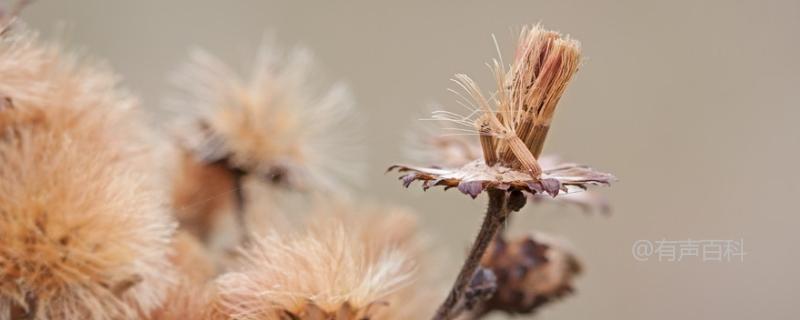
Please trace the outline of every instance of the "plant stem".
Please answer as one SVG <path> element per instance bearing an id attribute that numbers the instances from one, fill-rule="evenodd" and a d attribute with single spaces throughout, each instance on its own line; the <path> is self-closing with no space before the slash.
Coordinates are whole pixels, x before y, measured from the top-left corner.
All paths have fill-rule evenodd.
<path id="1" fill-rule="evenodd" d="M 489 189 L 487 192 L 489 196 L 489 202 L 485 216 L 479 232 L 451 290 L 445 301 L 441 304 L 433 318 L 435 320 L 448 320 L 456 317 L 454 309 L 464 292 L 471 278 L 473 277 L 482 257 L 496 234 L 503 224 L 509 212 L 506 203 L 506 191 Z"/>
<path id="2" fill-rule="evenodd" d="M 247 225 L 245 207 L 245 197 L 243 187 L 243 183 L 244 173 L 235 169 L 231 171 L 233 178 L 234 209 L 241 235 L 242 243 L 247 243 L 249 239 L 249 229 Z"/>

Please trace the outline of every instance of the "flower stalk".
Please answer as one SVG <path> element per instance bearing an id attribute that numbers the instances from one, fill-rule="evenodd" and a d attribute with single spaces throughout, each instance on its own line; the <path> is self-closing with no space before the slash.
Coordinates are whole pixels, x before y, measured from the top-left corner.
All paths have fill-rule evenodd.
<path id="1" fill-rule="evenodd" d="M 234 210 L 239 230 L 242 243 L 249 243 L 250 231 L 247 225 L 246 208 L 246 201 L 243 180 L 245 176 L 244 171 L 232 169 L 231 172 L 233 179 Z"/>
<path id="2" fill-rule="evenodd" d="M 489 198 L 489 202 L 483 222 L 470 251 L 467 258 L 461 268 L 456 280 L 447 297 L 437 310 L 433 320 L 439 320 L 452 319 L 458 316 L 455 312 L 455 308 L 465 292 L 470 281 L 477 269 L 484 254 L 498 231 L 504 223 L 510 212 L 508 205 L 507 196 L 505 191 L 491 189 L 487 191 Z"/>

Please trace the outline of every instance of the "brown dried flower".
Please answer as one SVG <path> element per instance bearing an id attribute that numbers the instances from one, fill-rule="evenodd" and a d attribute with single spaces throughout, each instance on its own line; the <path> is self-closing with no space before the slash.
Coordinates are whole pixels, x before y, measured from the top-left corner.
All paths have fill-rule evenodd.
<path id="1" fill-rule="evenodd" d="M 148 168 L 149 152 L 142 139 L 143 126 L 136 113 L 137 101 L 118 88 L 116 76 L 101 66 L 82 62 L 75 57 L 61 52 L 57 46 L 39 43 L 35 34 L 17 28 L 0 37 L 0 97 L 4 101 L 0 114 L 0 252 L 0 318 L 55 319 L 133 319 L 160 306 L 173 275 L 168 259 L 169 243 L 174 225 L 165 209 L 162 194 Z"/>
<path id="2" fill-rule="evenodd" d="M 502 61 L 493 61 L 498 90 L 487 99 L 472 79 L 459 73 L 454 80 L 471 100 L 457 93 L 464 100 L 460 103 L 472 111 L 464 117 L 448 111 L 435 112 L 433 118 L 468 127 L 455 129 L 478 135 L 483 157 L 455 168 L 424 167 L 401 165 L 389 167 L 405 173 L 401 178 L 405 186 L 416 180 L 422 180 L 424 189 L 434 186 L 455 187 L 474 198 L 485 189 L 516 190 L 537 194 L 546 193 L 555 196 L 562 192 L 568 193 L 585 189 L 588 185 L 607 184 L 614 179 L 612 175 L 595 171 L 585 166 L 570 164 L 564 164 L 544 169 L 538 161 L 558 102 L 580 63 L 580 50 L 578 42 L 551 31 L 536 27 L 522 29 L 514 61 L 508 70 Z"/>
<path id="3" fill-rule="evenodd" d="M 440 306 L 432 319 L 438 320 L 453 319 L 463 312 L 462 306 L 472 304 L 470 296 L 482 296 L 483 289 L 470 293 L 470 285 L 477 275 L 487 289 L 491 283 L 488 277 L 481 277 L 479 261 L 491 242 L 504 226 L 511 212 L 520 210 L 526 202 L 525 194 L 536 195 L 548 194 L 553 197 L 587 189 L 591 185 L 605 185 L 614 179 L 613 175 L 596 171 L 584 165 L 562 164 L 544 169 L 539 160 L 557 104 L 580 63 L 580 47 L 578 42 L 553 31 L 547 31 L 538 26 L 522 28 L 513 63 L 507 67 L 504 62 L 495 60 L 493 66 L 497 90 L 485 96 L 472 79 L 462 74 L 456 74 L 454 81 L 465 93 L 454 92 L 462 99 L 458 102 L 471 112 L 464 116 L 448 111 L 434 112 L 433 119 L 465 127 L 451 129 L 478 136 L 482 158 L 452 168 L 393 165 L 387 171 L 397 170 L 403 174 L 400 178 L 406 187 L 420 179 L 424 190 L 434 186 L 454 187 L 473 198 L 487 190 L 489 202 L 482 225 L 448 296 Z M 454 154 L 459 157 L 458 146 L 444 145 L 448 152 L 448 163 L 453 164 Z M 468 156 L 476 153 L 471 147 L 461 148 L 461 155 Z"/>

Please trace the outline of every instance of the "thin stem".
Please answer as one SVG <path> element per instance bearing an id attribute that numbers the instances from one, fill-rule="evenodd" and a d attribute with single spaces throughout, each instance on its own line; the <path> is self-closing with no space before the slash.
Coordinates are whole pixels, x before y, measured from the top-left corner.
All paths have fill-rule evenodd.
<path id="1" fill-rule="evenodd" d="M 233 169 L 231 171 L 233 178 L 234 210 L 241 235 L 242 243 L 247 243 L 249 239 L 249 229 L 247 225 L 245 210 L 245 197 L 243 187 L 243 179 L 245 174 L 242 171 Z"/>
<path id="2" fill-rule="evenodd" d="M 506 205 L 506 191 L 498 190 L 488 189 L 489 202 L 484 220 L 477 236 L 468 255 L 448 296 L 438 309 L 433 319 L 436 320 L 447 320 L 455 318 L 457 315 L 454 309 L 464 292 L 469 282 L 479 265 L 481 259 L 495 235 L 504 223 L 509 211 Z"/>

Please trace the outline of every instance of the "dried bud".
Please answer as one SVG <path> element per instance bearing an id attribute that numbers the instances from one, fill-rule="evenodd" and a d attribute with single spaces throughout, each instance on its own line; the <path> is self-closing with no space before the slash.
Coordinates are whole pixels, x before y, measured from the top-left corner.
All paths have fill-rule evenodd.
<path id="1" fill-rule="evenodd" d="M 520 237 L 509 242 L 500 237 L 495 240 L 487 251 L 482 260 L 482 266 L 493 271 L 497 278 L 497 288 L 493 296 L 477 308 L 472 315 L 481 315 L 496 311 L 501 311 L 512 314 L 531 314 L 544 304 L 564 296 L 572 292 L 572 279 L 581 272 L 580 264 L 574 256 L 564 247 L 545 236 L 537 235 Z"/>

